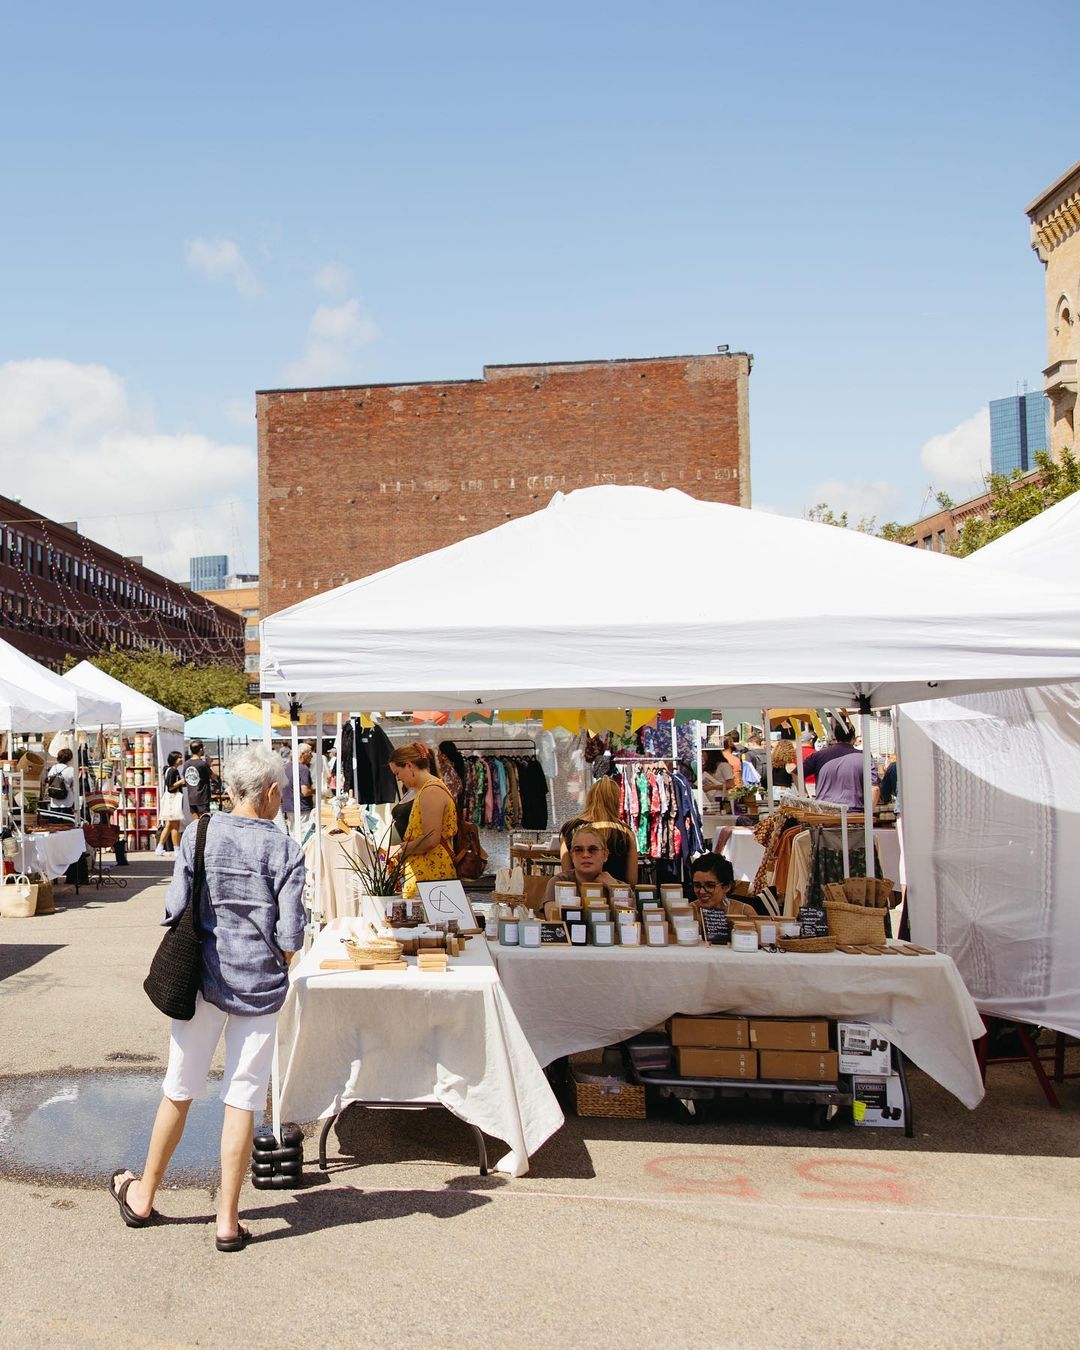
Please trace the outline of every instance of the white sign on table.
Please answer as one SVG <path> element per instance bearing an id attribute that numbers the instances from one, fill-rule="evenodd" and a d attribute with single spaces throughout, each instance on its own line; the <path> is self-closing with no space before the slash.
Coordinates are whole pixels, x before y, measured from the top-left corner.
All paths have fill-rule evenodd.
<path id="1" fill-rule="evenodd" d="M 460 881 L 454 880 L 418 881 L 417 885 L 424 907 L 427 922 L 431 924 L 456 920 L 460 932 L 466 934 L 476 934 L 480 932 L 475 913 Z"/>

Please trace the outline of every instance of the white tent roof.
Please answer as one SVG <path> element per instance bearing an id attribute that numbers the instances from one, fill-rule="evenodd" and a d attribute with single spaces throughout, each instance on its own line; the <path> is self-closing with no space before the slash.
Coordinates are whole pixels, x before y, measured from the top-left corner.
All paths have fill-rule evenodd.
<path id="1" fill-rule="evenodd" d="M 182 715 L 167 708 L 146 695 L 135 690 L 87 661 L 82 661 L 62 677 L 99 696 L 118 702 L 120 707 L 119 726 L 122 731 L 138 731 L 169 730 L 183 733 L 184 719 Z"/>
<path id="2" fill-rule="evenodd" d="M 120 705 L 116 700 L 103 697 L 90 691 L 74 681 L 68 681 L 34 660 L 6 641 L 0 640 L 0 678 L 23 692 L 33 703 L 36 699 L 40 704 L 38 720 L 22 725 L 20 730 L 48 730 L 75 727 L 90 730 L 105 725 L 117 725 L 120 715 Z M 52 720 L 39 720 L 50 717 L 50 708 L 54 714 L 56 706 L 66 710 L 66 718 L 58 725 Z M 33 712 L 32 706 L 23 710 Z"/>
<path id="3" fill-rule="evenodd" d="M 32 691 L 0 678 L 0 732 L 34 731 L 43 732 L 71 729 L 72 714 L 70 709 L 50 700 L 37 691 Z"/>
<path id="4" fill-rule="evenodd" d="M 853 704 L 865 693 L 875 706 L 1005 686 L 1080 678 L 1080 610 L 1060 592 L 1014 583 L 951 558 L 824 525 L 694 499 L 677 490 L 599 486 L 555 497 L 546 509 L 300 603 L 262 621 L 262 687 L 285 700 L 294 693 L 308 710 L 489 707 L 832 706 Z"/>
<path id="5" fill-rule="evenodd" d="M 1039 581 L 1076 588 L 1080 586 L 1080 492 L 1077 492 L 969 556 L 968 563 L 1021 575 Z"/>

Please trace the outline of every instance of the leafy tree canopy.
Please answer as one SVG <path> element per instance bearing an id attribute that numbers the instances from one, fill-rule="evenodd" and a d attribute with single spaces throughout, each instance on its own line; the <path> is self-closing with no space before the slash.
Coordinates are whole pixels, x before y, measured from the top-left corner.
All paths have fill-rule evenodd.
<path id="1" fill-rule="evenodd" d="M 910 527 L 901 525 L 895 522 L 886 522 L 879 527 L 875 516 L 862 515 L 854 525 L 850 520 L 848 512 L 835 513 L 827 503 L 820 502 L 806 512 L 806 518 L 812 521 L 841 528 L 853 528 L 860 532 L 879 537 L 898 543 L 907 543 L 910 537 Z"/>
<path id="2" fill-rule="evenodd" d="M 119 651 L 114 649 L 91 658 L 91 663 L 122 682 L 189 719 L 214 706 L 233 707 L 247 698 L 245 676 L 231 667 L 217 666 L 196 667 L 182 664 L 175 657 L 153 650 L 135 652 Z M 65 667 L 70 668 L 77 663 L 74 657 L 69 657 Z"/>
<path id="3" fill-rule="evenodd" d="M 1008 475 L 990 474 L 986 479 L 990 498 L 988 515 L 971 518 L 963 523 L 951 551 L 957 556 L 964 557 L 1009 532 L 1080 489 L 1080 464 L 1071 451 L 1063 449 L 1060 460 L 1055 460 L 1046 452 L 1037 452 L 1035 458 L 1039 473 L 1025 475 L 1018 469 Z"/>

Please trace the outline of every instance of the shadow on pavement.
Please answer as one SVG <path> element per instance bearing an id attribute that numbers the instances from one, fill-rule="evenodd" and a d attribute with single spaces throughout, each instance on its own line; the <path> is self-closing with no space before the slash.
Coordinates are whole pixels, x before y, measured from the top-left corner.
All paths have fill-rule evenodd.
<path id="1" fill-rule="evenodd" d="M 65 944 L 2 943 L 0 947 L 0 981 L 25 970 L 43 960 L 52 953 L 61 949 Z"/>
<path id="2" fill-rule="evenodd" d="M 260 1221 L 277 1218 L 284 1221 L 288 1227 L 268 1234 L 261 1234 L 254 1240 L 259 1244 L 341 1226 L 402 1218 L 417 1214 L 425 1214 L 437 1219 L 452 1219 L 492 1203 L 489 1197 L 454 1189 L 423 1191 L 394 1189 L 367 1192 L 361 1187 L 323 1189 L 316 1187 L 290 1192 L 295 1197 L 267 1207 L 261 1205 L 242 1211 L 241 1219 Z"/>

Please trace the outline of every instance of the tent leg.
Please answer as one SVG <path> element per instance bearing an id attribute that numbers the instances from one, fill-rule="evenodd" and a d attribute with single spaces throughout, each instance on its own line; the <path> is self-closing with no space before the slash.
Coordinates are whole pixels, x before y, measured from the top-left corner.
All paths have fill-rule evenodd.
<path id="1" fill-rule="evenodd" d="M 299 740 L 298 732 L 299 718 L 299 704 L 294 701 L 290 702 L 290 723 L 291 769 L 293 789 L 293 835 L 297 843 L 301 844 L 300 811 Z"/>
<path id="2" fill-rule="evenodd" d="M 261 704 L 262 722 L 262 740 L 266 749 L 272 749 L 271 700 L 263 697 Z"/>
<path id="3" fill-rule="evenodd" d="M 870 748 L 871 717 L 867 706 L 860 711 L 860 726 L 862 742 L 863 770 L 865 873 L 869 879 L 875 876 L 873 831 L 873 803 L 872 760 Z"/>
<path id="4" fill-rule="evenodd" d="M 768 709 L 762 709 L 762 723 L 763 737 L 766 754 L 767 812 L 771 812 L 773 808 L 774 798 L 773 794 L 774 790 L 772 755 L 771 723 Z"/>

